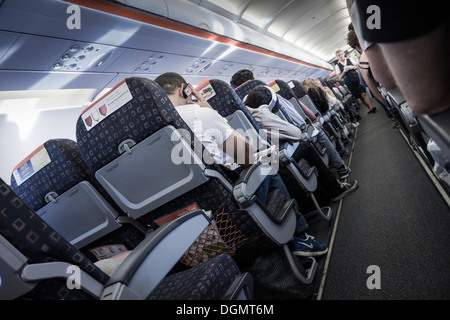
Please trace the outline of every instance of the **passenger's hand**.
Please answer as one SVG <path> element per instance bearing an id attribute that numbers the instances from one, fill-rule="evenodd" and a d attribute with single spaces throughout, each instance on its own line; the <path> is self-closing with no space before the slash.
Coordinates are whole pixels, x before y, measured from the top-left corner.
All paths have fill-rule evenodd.
<path id="1" fill-rule="evenodd" d="M 206 100 L 199 92 L 195 91 L 193 91 L 192 94 L 196 99 L 197 100 L 192 100 L 190 96 L 188 99 L 188 103 L 193 103 L 197 104 L 201 107 L 203 107 L 213 109 Z"/>

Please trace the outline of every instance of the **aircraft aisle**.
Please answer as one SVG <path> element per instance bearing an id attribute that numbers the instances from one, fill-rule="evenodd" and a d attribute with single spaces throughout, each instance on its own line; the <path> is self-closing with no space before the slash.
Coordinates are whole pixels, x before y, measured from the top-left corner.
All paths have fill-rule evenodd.
<path id="1" fill-rule="evenodd" d="M 360 122 L 351 161 L 352 173 L 348 179 L 357 179 L 360 183 L 359 189 L 353 194 L 344 198 L 326 271 L 317 298 L 322 300 L 341 299 L 450 299 L 450 234 L 447 229 L 450 224 L 450 209 L 402 135 L 398 130 L 392 129 L 391 123 L 380 106 L 374 115 L 365 115 L 366 111 L 363 107 L 360 111 L 363 118 Z M 367 285 L 379 284 L 380 288 L 369 289 Z M 369 266 L 379 266 L 379 272 L 374 272 Z"/>

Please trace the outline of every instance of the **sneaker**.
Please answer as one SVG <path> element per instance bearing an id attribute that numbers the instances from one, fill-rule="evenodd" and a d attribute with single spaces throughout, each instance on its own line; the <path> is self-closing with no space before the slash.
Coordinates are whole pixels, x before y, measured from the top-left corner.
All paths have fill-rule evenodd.
<path id="1" fill-rule="evenodd" d="M 356 123 L 352 123 L 352 127 L 355 128 L 356 128 L 360 125 L 359 122 L 354 122 Z"/>
<path id="2" fill-rule="evenodd" d="M 348 167 L 344 165 L 343 168 L 339 169 L 338 168 L 338 173 L 339 179 L 343 180 L 347 178 L 350 174 L 351 173 L 351 169 Z"/>
<path id="3" fill-rule="evenodd" d="M 357 180 L 356 180 L 352 183 L 354 184 L 345 183 L 341 183 L 342 189 L 343 190 L 340 194 L 333 198 L 332 199 L 333 202 L 338 201 L 340 200 L 354 191 L 359 187 Z"/>
<path id="4" fill-rule="evenodd" d="M 336 150 L 341 157 L 342 157 L 348 154 L 348 152 L 347 148 L 343 147 L 345 148 L 338 150 Z"/>
<path id="5" fill-rule="evenodd" d="M 322 255 L 328 252 L 328 247 L 323 243 L 316 241 L 314 237 L 307 235 L 307 238 L 305 239 L 294 237 L 292 241 L 290 242 L 291 246 L 291 253 L 297 256 L 309 257 Z"/>

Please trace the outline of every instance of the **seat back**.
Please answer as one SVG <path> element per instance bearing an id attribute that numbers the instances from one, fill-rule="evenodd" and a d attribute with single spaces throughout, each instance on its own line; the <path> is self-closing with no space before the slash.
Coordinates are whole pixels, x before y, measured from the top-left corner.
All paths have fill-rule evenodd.
<path id="1" fill-rule="evenodd" d="M 297 80 L 291 80 L 290 82 L 289 80 L 290 86 L 291 88 L 297 98 L 299 99 L 307 94 L 307 92 L 303 85 Z"/>
<path id="2" fill-rule="evenodd" d="M 84 110 L 77 123 L 77 142 L 87 163 L 91 167 L 100 183 L 125 213 L 136 219 L 208 181 L 203 172 L 206 167 L 201 159 L 209 155 L 178 114 L 165 93 L 154 81 L 143 78 L 128 78 L 117 85 L 103 97 Z M 92 121 L 96 115 L 100 115 L 97 122 Z M 187 165 L 178 165 L 182 162 Z"/>
<path id="3" fill-rule="evenodd" d="M 267 85 L 267 84 L 260 80 L 255 80 L 257 79 L 253 80 L 249 80 L 241 85 L 239 87 L 235 88 L 236 94 L 237 92 L 238 97 L 244 100 L 245 96 L 254 88 L 257 86 L 262 85 Z"/>
<path id="4" fill-rule="evenodd" d="M 100 192 L 101 188 L 95 179 L 92 172 L 87 166 L 82 158 L 76 143 L 68 139 L 51 139 L 40 146 L 20 163 L 14 170 L 11 177 L 12 188 L 26 203 L 36 213 L 74 246 L 80 248 L 99 239 L 120 227 L 120 225 L 116 220 L 119 214 L 105 199 Z"/>
<path id="5" fill-rule="evenodd" d="M 319 111 L 308 95 L 306 90 L 302 84 L 299 81 L 295 80 L 291 80 L 293 81 L 289 81 L 293 84 L 292 89 L 293 93 L 294 93 L 300 102 L 301 102 L 310 110 L 317 116 L 321 114 L 320 113 Z"/>
<path id="6" fill-rule="evenodd" d="M 218 299 L 222 298 L 235 299 L 245 292 L 245 298 L 252 298 L 252 277 L 248 274 L 239 274 L 239 270 L 231 257 L 227 255 L 221 255 L 205 264 L 165 277 L 182 254 L 209 223 L 204 212 L 197 211 L 177 219 L 149 236 L 136 248 L 110 277 L 101 270 L 46 223 L 18 197 L 4 181 L 0 179 L 0 299 L 14 299 L 18 298 L 31 299 L 140 299 L 144 298 L 155 299 Z M 176 245 L 180 239 L 185 240 L 182 245 Z M 202 287 L 201 293 L 197 290 Z"/>
<path id="7" fill-rule="evenodd" d="M 307 116 L 299 102 L 295 94 L 292 89 L 288 83 L 282 80 L 275 80 L 275 85 L 271 87 L 273 88 L 271 89 L 279 89 L 278 91 L 274 90 L 275 92 L 290 102 L 300 116 L 304 119 L 307 124 L 311 122 L 309 117 Z"/>
<path id="8" fill-rule="evenodd" d="M 442 150 L 445 155 L 450 159 L 450 129 L 448 124 L 450 123 L 450 109 L 447 110 L 435 115 L 418 115 L 417 118 L 419 122 L 428 136 L 431 137 Z"/>
<path id="9" fill-rule="evenodd" d="M 76 247 L 72 245 L 56 231 L 29 208 L 25 202 L 17 196 L 11 188 L 0 178 L 0 233 L 9 244 L 20 252 L 26 259 L 27 263 L 33 264 L 50 262 L 55 261 L 62 261 L 77 266 L 96 280 L 104 284 L 110 278 L 99 269 L 81 252 Z M 67 287 L 66 280 L 52 279 L 40 281 L 26 296 L 29 298 L 50 299 L 86 299 L 91 297 L 81 290 L 72 290 Z M 0 275 L 2 275 L 2 286 L 0 286 L 0 291 L 14 289 L 5 287 L 3 277 L 5 264 L 0 264 Z M 28 290 L 21 292 L 17 292 L 18 295 L 23 294 Z M 20 272 L 14 276 L 20 276 Z M 5 255 L 1 254 L 4 260 Z"/>
<path id="10" fill-rule="evenodd" d="M 229 84 L 221 80 L 212 79 L 208 81 L 216 94 L 207 100 L 210 105 L 223 117 L 226 118 L 231 127 L 239 131 L 242 135 L 248 139 L 254 150 L 263 150 L 267 148 L 270 140 L 263 132 L 258 124 L 248 109 L 244 104 L 242 100 L 232 88 Z"/>
<path id="11" fill-rule="evenodd" d="M 404 124 L 403 129 L 406 127 L 407 132 L 406 130 L 405 134 L 411 138 L 416 146 L 419 146 L 418 151 L 420 153 L 430 162 L 431 166 L 434 166 L 434 159 L 427 149 L 427 145 L 429 137 L 423 128 L 416 115 L 414 115 L 406 100 L 401 92 L 397 87 L 388 91 L 386 98 L 387 102 L 394 108 L 396 109 L 401 119 L 401 123 Z"/>
<path id="12" fill-rule="evenodd" d="M 251 239 L 245 243 L 249 251 L 260 246 L 261 242 L 268 243 L 257 223 L 248 215 L 240 211 L 239 205 L 233 196 L 233 181 L 221 166 L 214 163 L 211 156 L 180 116 L 162 88 L 153 81 L 145 78 L 127 78 L 82 113 L 77 122 L 77 140 L 80 150 L 89 166 L 95 171 L 99 181 L 111 196 L 128 214 L 154 229 L 158 228 L 167 221 L 187 211 L 201 209 L 211 212 L 212 217 L 220 217 L 220 221 L 216 221 L 222 237 L 227 237 L 223 234 L 232 226 L 236 227 L 234 236 Z M 96 125 L 88 118 L 98 110 L 99 114 L 102 106 L 106 106 L 105 116 L 101 117 Z M 240 247 L 230 243 L 231 255 Z M 128 189 L 136 190 L 136 195 L 130 194 Z M 121 148 L 126 151 L 122 154 L 117 150 Z M 140 197 L 135 199 L 130 196 Z"/>

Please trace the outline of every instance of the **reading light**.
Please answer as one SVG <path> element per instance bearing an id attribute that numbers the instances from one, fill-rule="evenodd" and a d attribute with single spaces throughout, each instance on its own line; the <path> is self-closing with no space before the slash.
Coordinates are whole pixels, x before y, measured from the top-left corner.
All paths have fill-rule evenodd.
<path id="1" fill-rule="evenodd" d="M 74 44 L 65 52 L 61 56 L 52 66 L 52 70 L 65 71 L 88 71 L 99 67 L 105 63 L 111 55 L 115 47 L 91 43 L 78 42 Z"/>
<path id="2" fill-rule="evenodd" d="M 143 61 L 139 66 L 134 69 L 134 73 L 135 72 L 143 73 L 142 72 L 148 73 L 152 71 L 152 67 L 156 65 L 160 60 L 167 58 L 165 55 L 161 54 L 157 55 L 157 54 L 153 52 L 150 56 Z"/>

